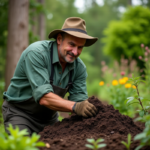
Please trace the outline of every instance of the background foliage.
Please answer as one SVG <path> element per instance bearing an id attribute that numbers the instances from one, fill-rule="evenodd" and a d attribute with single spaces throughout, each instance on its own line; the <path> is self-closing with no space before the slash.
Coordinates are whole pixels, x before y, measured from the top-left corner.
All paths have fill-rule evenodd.
<path id="1" fill-rule="evenodd" d="M 117 21 L 111 21 L 109 24 L 108 29 L 107 27 L 104 31 L 104 33 L 106 37 L 102 40 L 105 44 L 103 51 L 108 55 L 111 56 L 119 61 L 121 56 L 124 55 L 125 58 L 132 58 L 138 61 L 138 65 L 142 64 L 141 63 L 141 62 L 138 58 L 138 56 L 142 55 L 143 57 L 143 54 L 140 47 L 141 43 L 146 44 L 144 45 L 150 46 L 150 41 L 149 43 L 150 35 L 150 27 L 149 29 L 150 23 L 150 11 L 148 8 L 140 7 L 142 6 L 138 6 L 136 7 L 129 7 L 122 17 L 121 20 Z"/>

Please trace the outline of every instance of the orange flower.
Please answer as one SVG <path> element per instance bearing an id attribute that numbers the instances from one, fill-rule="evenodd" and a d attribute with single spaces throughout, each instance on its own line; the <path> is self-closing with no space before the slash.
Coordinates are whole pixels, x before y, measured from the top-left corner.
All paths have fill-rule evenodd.
<path id="1" fill-rule="evenodd" d="M 128 81 L 128 77 L 123 77 L 123 79 L 127 82 Z"/>
<path id="2" fill-rule="evenodd" d="M 125 88 L 131 88 L 132 85 L 130 83 L 126 83 L 128 84 L 125 84 Z"/>
<path id="3" fill-rule="evenodd" d="M 104 81 L 100 81 L 99 84 L 101 86 L 105 85 L 104 84 Z"/>
<path id="4" fill-rule="evenodd" d="M 131 88 L 136 89 L 136 86 L 134 85 L 131 86 L 133 87 Z"/>
<path id="5" fill-rule="evenodd" d="M 113 87 L 114 86 L 118 85 L 118 81 L 117 80 L 113 80 L 112 83 Z"/>
<path id="6" fill-rule="evenodd" d="M 121 84 L 125 84 L 126 82 L 126 80 L 122 78 L 123 79 L 119 79 L 119 83 Z"/>

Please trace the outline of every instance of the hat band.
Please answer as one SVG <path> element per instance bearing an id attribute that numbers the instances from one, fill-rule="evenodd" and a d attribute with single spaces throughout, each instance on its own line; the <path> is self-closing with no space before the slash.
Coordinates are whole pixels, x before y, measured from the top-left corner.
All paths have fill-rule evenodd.
<path id="1" fill-rule="evenodd" d="M 87 34 L 87 32 L 83 30 L 75 28 L 66 28 L 61 30 L 68 31 L 73 31 L 80 32 L 86 34 Z"/>

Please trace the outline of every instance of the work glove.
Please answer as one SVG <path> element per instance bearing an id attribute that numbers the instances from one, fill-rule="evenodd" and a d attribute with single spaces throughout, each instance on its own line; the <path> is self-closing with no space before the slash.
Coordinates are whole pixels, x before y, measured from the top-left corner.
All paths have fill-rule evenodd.
<path id="1" fill-rule="evenodd" d="M 86 100 L 82 102 L 76 102 L 73 107 L 73 113 L 74 111 L 77 115 L 82 116 L 87 118 L 88 117 L 92 117 L 96 115 L 97 114 L 97 110 L 95 106 L 92 104 L 87 101 L 89 100 Z"/>

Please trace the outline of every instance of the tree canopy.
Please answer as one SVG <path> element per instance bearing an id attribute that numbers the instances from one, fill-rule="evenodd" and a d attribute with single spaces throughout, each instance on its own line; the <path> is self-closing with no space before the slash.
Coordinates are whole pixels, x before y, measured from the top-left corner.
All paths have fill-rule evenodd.
<path id="1" fill-rule="evenodd" d="M 105 29 L 104 32 L 105 37 L 101 40 L 104 42 L 104 50 L 103 48 L 104 53 L 118 60 L 120 60 L 121 55 L 123 55 L 127 58 L 131 57 L 135 59 L 138 59 L 138 56 L 142 55 L 143 53 L 140 46 L 142 43 L 147 46 L 150 46 L 150 41 L 149 43 L 150 35 L 150 10 L 147 8 L 140 6 L 136 6 L 138 7 L 129 7 L 128 9 L 123 15 L 120 21 L 111 21 L 109 24 L 108 28 Z"/>

